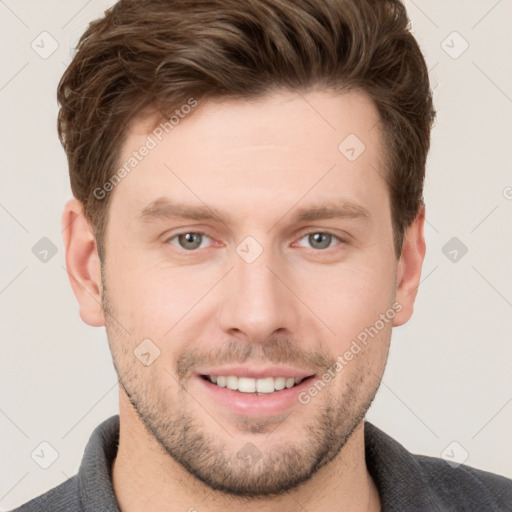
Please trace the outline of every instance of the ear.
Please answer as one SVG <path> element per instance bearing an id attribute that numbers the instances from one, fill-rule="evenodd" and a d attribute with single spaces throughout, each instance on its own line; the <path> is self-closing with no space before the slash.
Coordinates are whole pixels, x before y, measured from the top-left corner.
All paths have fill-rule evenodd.
<path id="1" fill-rule="evenodd" d="M 396 300 L 403 308 L 396 314 L 393 322 L 393 326 L 399 326 L 404 324 L 412 317 L 414 303 L 420 282 L 422 267 L 425 255 L 426 248 L 424 234 L 425 209 L 423 205 L 416 218 L 406 231 L 404 235 L 404 240 L 400 259 L 398 264 L 397 279 Z"/>
<path id="2" fill-rule="evenodd" d="M 65 254 L 66 266 L 71 285 L 79 304 L 80 316 L 83 321 L 92 326 L 99 327 L 105 325 L 105 319 L 101 302 L 101 267 L 93 228 L 85 216 L 82 203 L 75 198 L 66 203 L 62 217 L 62 225 Z"/>

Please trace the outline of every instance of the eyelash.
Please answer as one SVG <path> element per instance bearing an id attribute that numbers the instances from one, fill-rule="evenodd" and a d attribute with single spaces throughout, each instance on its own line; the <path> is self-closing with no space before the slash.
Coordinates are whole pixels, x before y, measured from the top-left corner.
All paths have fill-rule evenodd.
<path id="1" fill-rule="evenodd" d="M 308 248 L 315 252 L 326 252 L 336 246 L 341 244 L 346 243 L 346 241 L 333 233 L 326 231 L 313 230 L 302 234 L 299 241 L 310 235 L 315 234 L 319 234 L 331 236 L 333 239 L 338 241 L 338 243 L 323 249 L 317 249 L 310 247 Z M 198 231 L 184 231 L 175 234 L 165 240 L 165 243 L 170 243 L 180 251 L 186 253 L 193 253 L 198 251 L 201 247 L 195 249 L 187 250 L 177 245 L 172 244 L 172 240 L 177 238 L 182 235 L 191 234 L 201 235 L 212 240 L 206 233 Z"/>

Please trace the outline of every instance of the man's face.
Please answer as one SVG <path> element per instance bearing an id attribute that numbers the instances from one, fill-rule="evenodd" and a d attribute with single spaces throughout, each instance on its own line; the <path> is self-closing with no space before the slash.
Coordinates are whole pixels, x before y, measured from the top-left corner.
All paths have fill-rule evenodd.
<path id="1" fill-rule="evenodd" d="M 384 153 L 376 110 L 364 94 L 355 92 L 339 95 L 319 91 L 302 96 L 289 92 L 276 93 L 254 101 L 208 102 L 200 106 L 160 141 L 114 189 L 108 221 L 103 299 L 108 337 L 120 381 L 141 421 L 169 455 L 209 486 L 236 495 L 262 495 L 282 492 L 306 480 L 336 455 L 363 418 L 377 390 L 387 359 L 392 321 L 381 321 L 350 361 L 335 365 L 360 335 L 394 307 L 397 274 L 388 191 L 384 179 Z M 124 147 L 123 162 L 147 141 L 154 119 L 141 119 L 134 123 Z M 311 387 L 330 370 L 330 382 Z M 197 210 L 210 215 L 182 216 L 185 210 Z M 285 378 L 305 379 L 290 389 Z M 336 216 L 325 215 L 338 208 Z"/>

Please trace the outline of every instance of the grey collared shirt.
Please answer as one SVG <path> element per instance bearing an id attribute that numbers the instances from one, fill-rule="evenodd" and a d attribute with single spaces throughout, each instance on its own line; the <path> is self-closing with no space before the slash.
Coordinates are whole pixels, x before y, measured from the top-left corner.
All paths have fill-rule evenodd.
<path id="1" fill-rule="evenodd" d="M 413 455 L 397 442 L 369 422 L 365 422 L 365 443 L 367 467 L 378 488 L 382 505 L 382 512 L 503 512 L 512 511 L 512 480 L 463 465 L 454 468 L 442 459 Z M 115 415 L 104 422 L 94 430 L 86 447 L 78 474 L 12 512 L 120 512 L 112 486 L 111 467 L 117 452 L 119 436 L 119 416 Z"/>

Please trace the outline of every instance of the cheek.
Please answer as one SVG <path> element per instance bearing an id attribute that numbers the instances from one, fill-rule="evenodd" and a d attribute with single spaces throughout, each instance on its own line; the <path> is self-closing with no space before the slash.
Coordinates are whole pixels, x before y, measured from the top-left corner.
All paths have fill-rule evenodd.
<path id="1" fill-rule="evenodd" d="M 207 291 L 211 289 L 217 280 L 212 270 L 187 267 L 175 267 L 161 268 L 157 265 L 151 267 L 139 266 L 130 268 L 125 268 L 120 272 L 115 272 L 109 282 L 109 295 L 114 302 L 115 308 L 119 315 L 127 324 L 127 329 L 135 336 L 153 337 L 159 340 L 171 335 L 174 327 L 178 328 L 179 324 L 193 316 L 195 308 L 200 305 L 201 299 Z"/>
<path id="2" fill-rule="evenodd" d="M 376 261 L 370 264 L 362 265 L 341 265 L 337 267 L 319 267 L 313 272 L 304 269 L 300 274 L 300 278 L 303 296 L 313 311 L 318 312 L 318 316 L 336 333 L 336 337 L 343 343 L 348 339 L 357 336 L 360 331 L 373 324 L 392 306 L 394 297 L 394 274 L 380 262 Z"/>

